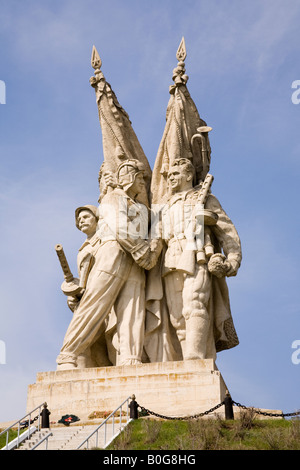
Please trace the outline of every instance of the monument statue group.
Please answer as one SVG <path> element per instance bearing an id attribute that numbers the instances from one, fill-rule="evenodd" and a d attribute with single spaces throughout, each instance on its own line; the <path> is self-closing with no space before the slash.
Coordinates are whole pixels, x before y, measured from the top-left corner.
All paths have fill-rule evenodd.
<path id="1" fill-rule="evenodd" d="M 169 88 L 170 97 L 166 114 L 166 124 L 152 171 L 127 115 L 101 71 L 102 62 L 94 46 L 92 53 L 92 65 L 95 74 L 89 81 L 95 91 L 103 142 L 104 160 L 99 172 L 99 193 L 95 198 L 96 204 L 83 205 L 75 210 L 75 225 L 86 237 L 77 255 L 78 277 L 74 278 L 70 270 L 61 245 L 55 247 L 65 276 L 61 289 L 67 297 L 67 303 L 73 314 L 57 359 L 57 370 L 172 361 L 186 361 L 194 359 L 216 359 L 217 352 L 237 346 L 238 339 L 232 318 L 226 277 L 237 275 L 242 259 L 240 239 L 235 226 L 211 191 L 213 177 L 210 173 L 211 152 L 209 133 L 212 129 L 201 118 L 187 88 L 188 77 L 185 72 L 186 47 L 183 38 L 176 54 L 178 65 L 173 71 L 173 85 Z"/>

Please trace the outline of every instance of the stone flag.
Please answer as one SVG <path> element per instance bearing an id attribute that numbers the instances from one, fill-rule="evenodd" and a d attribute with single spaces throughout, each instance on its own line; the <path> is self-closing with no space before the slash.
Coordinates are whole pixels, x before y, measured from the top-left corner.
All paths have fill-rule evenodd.
<path id="1" fill-rule="evenodd" d="M 104 162 L 100 170 L 99 178 L 100 192 L 103 192 L 103 182 L 101 177 L 107 172 L 115 175 L 118 167 L 124 160 L 133 159 L 140 161 L 144 166 L 145 170 L 146 192 L 139 196 L 139 201 L 148 206 L 148 194 L 150 186 L 151 174 L 151 169 L 147 159 L 134 131 L 127 113 L 119 103 L 117 98 L 109 83 L 106 80 L 101 70 L 102 62 L 94 45 L 93 47 L 91 63 L 95 71 L 94 76 L 90 80 L 91 86 L 95 89 L 100 123 L 102 134 Z"/>
<path id="2" fill-rule="evenodd" d="M 152 175 L 151 190 L 151 203 L 160 204 L 164 196 L 168 191 L 167 177 L 169 168 L 175 159 L 179 158 L 188 158 L 194 165 L 196 172 L 194 185 L 204 180 L 209 169 L 210 159 L 210 146 L 208 136 L 208 132 L 212 129 L 207 127 L 205 121 L 201 119 L 195 104 L 190 95 L 186 85 L 188 77 L 185 73 L 185 64 L 186 52 L 184 39 L 183 38 L 176 54 L 178 65 L 173 71 L 173 77 L 174 84 L 169 88 L 170 97 L 166 113 L 166 123 L 163 135 L 158 150 Z"/>

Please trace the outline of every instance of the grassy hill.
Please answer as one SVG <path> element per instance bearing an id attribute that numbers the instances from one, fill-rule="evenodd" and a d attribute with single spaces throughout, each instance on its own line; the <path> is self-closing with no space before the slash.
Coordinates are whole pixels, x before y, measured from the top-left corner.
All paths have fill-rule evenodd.
<path id="1" fill-rule="evenodd" d="M 125 430 L 111 445 L 107 450 L 300 450 L 300 419 L 293 419 L 257 420 L 246 413 L 237 420 L 205 419 L 185 421 L 177 420 L 167 421 L 145 418 L 136 420 L 130 423 Z"/>

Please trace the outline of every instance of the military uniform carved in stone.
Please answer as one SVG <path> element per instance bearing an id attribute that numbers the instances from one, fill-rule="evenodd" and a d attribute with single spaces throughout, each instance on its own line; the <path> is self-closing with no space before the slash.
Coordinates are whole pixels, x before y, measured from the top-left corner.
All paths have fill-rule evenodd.
<path id="1" fill-rule="evenodd" d="M 151 244 L 146 240 L 148 229 L 148 210 L 143 204 L 136 202 L 135 198 L 144 189 L 143 172 L 143 164 L 130 159 L 119 166 L 118 179 L 119 187 L 107 193 L 102 200 L 99 212 L 98 232 L 89 241 L 90 245 L 96 244 L 96 249 L 91 250 L 92 260 L 91 268 L 87 279 L 85 291 L 75 311 L 65 337 L 64 342 L 57 360 L 59 370 L 78 366 L 78 357 L 99 339 L 106 327 L 106 322 L 111 311 L 115 312 L 116 319 L 117 339 L 116 364 L 135 364 L 141 362 L 143 348 L 145 313 L 145 276 L 143 268 L 150 268 L 155 262 L 156 258 L 151 253 Z M 144 228 L 141 222 L 146 217 Z M 138 225 L 140 230 L 135 230 Z"/>
<path id="2" fill-rule="evenodd" d="M 178 65 L 173 71 L 173 85 L 169 88 L 170 96 L 166 116 L 166 124 L 154 165 L 153 171 L 133 130 L 128 114 L 121 106 L 101 70 L 102 63 L 95 46 L 92 53 L 92 63 L 95 73 L 90 82 L 95 91 L 102 136 L 104 159 L 99 173 L 100 205 L 94 216 L 97 220 L 97 231 L 85 241 L 79 252 L 79 272 L 85 287 L 83 295 L 69 296 L 68 303 L 74 313 L 57 360 L 59 369 L 110 364 L 115 365 L 211 358 L 215 359 L 218 351 L 236 346 L 238 341 L 231 314 L 226 278 L 237 273 L 242 259 L 240 239 L 234 225 L 209 189 L 213 178 L 210 174 L 211 150 L 208 133 L 212 130 L 200 116 L 186 86 L 188 78 L 185 72 L 186 46 L 183 39 L 177 52 Z M 150 216 L 156 204 L 163 205 L 162 220 L 156 240 L 151 227 L 149 236 Z M 189 222 L 187 226 L 182 225 L 181 217 Z"/>
<path id="3" fill-rule="evenodd" d="M 167 244 L 167 248 L 163 261 L 162 273 L 170 319 L 181 345 L 183 359 L 193 359 L 216 358 L 216 351 L 228 347 L 234 346 L 237 341 L 234 331 L 230 311 L 228 307 L 229 301 L 225 289 L 224 276 L 231 276 L 236 274 L 241 262 L 241 250 L 239 238 L 236 229 L 216 198 L 209 194 L 205 205 L 205 209 L 216 215 L 215 225 L 205 226 L 205 216 L 203 216 L 204 226 L 197 226 L 200 222 L 193 212 L 198 203 L 201 186 L 193 188 L 194 169 L 189 160 L 177 158 L 169 170 L 168 177 L 170 181 L 173 194 L 169 198 L 163 212 L 163 236 Z M 226 257 L 226 264 L 222 261 L 223 270 L 221 280 L 222 286 L 218 285 L 219 280 L 209 271 L 209 258 L 212 254 L 212 246 L 216 256 L 221 253 L 221 247 Z M 203 230 L 203 242 L 197 246 L 196 234 Z M 200 250 L 203 252 L 197 262 L 197 254 Z M 208 242 L 210 250 L 206 250 Z M 208 223 L 213 223 L 212 217 Z M 226 327 L 230 322 L 231 328 Z M 189 224 L 193 225 L 191 230 Z"/>

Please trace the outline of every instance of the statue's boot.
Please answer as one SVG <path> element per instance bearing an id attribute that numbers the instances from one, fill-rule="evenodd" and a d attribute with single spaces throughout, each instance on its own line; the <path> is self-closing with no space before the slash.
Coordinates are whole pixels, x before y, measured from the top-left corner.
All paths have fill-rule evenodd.
<path id="1" fill-rule="evenodd" d="M 57 365 L 57 369 L 56 369 L 57 371 L 64 370 L 68 370 L 75 369 L 78 367 L 73 363 L 69 363 L 65 362 L 67 363 L 62 363 Z"/>

